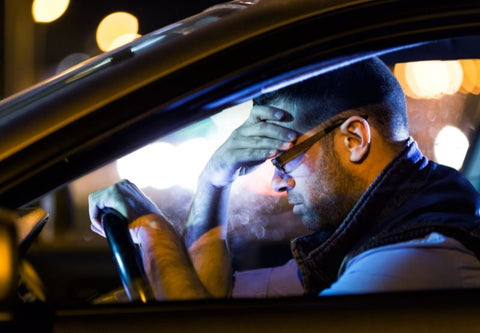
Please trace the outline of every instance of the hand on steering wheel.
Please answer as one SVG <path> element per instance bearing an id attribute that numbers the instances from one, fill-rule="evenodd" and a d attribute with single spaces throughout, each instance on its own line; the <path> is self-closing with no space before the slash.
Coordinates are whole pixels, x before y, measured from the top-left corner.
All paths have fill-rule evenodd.
<path id="1" fill-rule="evenodd" d="M 129 223 L 141 216 L 152 213 L 159 214 L 161 213 L 154 203 L 149 200 L 135 185 L 127 180 L 123 180 L 119 182 L 89 195 L 89 212 L 92 223 L 91 227 L 94 232 L 106 237 L 112 251 L 123 285 L 128 296 L 131 301 L 137 301 L 146 302 L 154 299 L 153 295 L 146 276 L 140 254 L 135 243 L 139 242 L 138 238 L 135 233 L 136 229 L 129 229 Z"/>
<path id="2" fill-rule="evenodd" d="M 139 301 L 145 303 L 154 300 L 154 296 L 147 279 L 140 254 L 137 250 L 136 246 L 133 242 L 128 227 L 128 221 L 120 214 L 116 210 L 109 208 L 104 208 L 101 212 L 101 220 L 107 240 L 114 255 L 114 259 L 124 288 L 130 301 Z"/>

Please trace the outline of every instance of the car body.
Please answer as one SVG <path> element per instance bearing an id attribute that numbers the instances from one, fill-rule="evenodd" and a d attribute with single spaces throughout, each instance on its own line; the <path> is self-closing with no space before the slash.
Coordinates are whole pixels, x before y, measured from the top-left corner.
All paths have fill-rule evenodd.
<path id="1" fill-rule="evenodd" d="M 387 64 L 428 59 L 480 58 L 480 4 L 476 1 L 432 1 L 380 0 L 376 1 L 308 0 L 243 0 L 215 6 L 198 15 L 149 34 L 129 44 L 94 58 L 70 70 L 0 102 L 0 206 L 13 210 L 25 207 L 82 176 L 175 131 L 199 122 L 230 106 L 244 102 L 262 93 L 374 56 L 380 56 Z M 218 331 L 301 331 L 336 330 L 403 331 L 413 329 L 420 331 L 455 329 L 466 331 L 480 328 L 478 290 L 439 291 L 303 298 L 219 300 L 156 303 L 152 304 L 93 304 L 21 303 L 6 297 L 3 316 L 6 327 L 27 327 L 33 323 L 40 330 L 66 331 L 137 330 L 147 331 L 160 330 L 190 331 L 196 329 Z M 475 175 L 479 144 L 472 144 L 464 164 L 465 173 Z M 478 127 L 474 127 L 472 136 L 476 142 Z M 89 262 L 84 260 L 85 273 L 89 271 Z"/>

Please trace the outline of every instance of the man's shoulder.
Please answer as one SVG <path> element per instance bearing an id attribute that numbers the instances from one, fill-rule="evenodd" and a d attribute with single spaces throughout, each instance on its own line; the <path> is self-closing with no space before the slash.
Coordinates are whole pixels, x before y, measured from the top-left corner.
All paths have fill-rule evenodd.
<path id="1" fill-rule="evenodd" d="M 461 274 L 466 269 L 469 271 L 475 271 L 480 286 L 480 262 L 473 252 L 466 248 L 462 243 L 455 239 L 436 232 L 432 232 L 424 237 L 393 244 L 386 245 L 371 249 L 363 252 L 351 259 L 346 269 L 346 273 L 349 269 L 359 270 L 370 273 L 385 274 L 391 276 L 395 276 L 403 280 L 425 280 L 426 278 L 445 282 L 451 279 L 450 283 L 455 283 L 462 278 Z"/>
<path id="2" fill-rule="evenodd" d="M 451 192 L 456 191 L 464 193 L 468 193 L 471 197 L 480 197 L 479 192 L 463 174 L 457 170 L 451 167 L 440 164 L 433 161 L 428 161 L 428 174 L 426 180 L 425 186 L 437 186 L 444 189 L 451 193 Z"/>
<path id="3" fill-rule="evenodd" d="M 362 252 L 350 260 L 339 280 L 321 294 L 377 292 L 409 290 L 445 289 L 472 287 L 480 287 L 480 262 L 476 256 L 461 243 L 455 239 L 438 233 L 432 233 L 424 237 L 378 247 Z"/>

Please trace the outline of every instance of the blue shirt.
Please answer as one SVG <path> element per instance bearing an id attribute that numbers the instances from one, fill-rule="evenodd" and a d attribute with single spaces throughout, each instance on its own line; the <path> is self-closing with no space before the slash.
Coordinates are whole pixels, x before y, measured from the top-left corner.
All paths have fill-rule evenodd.
<path id="1" fill-rule="evenodd" d="M 473 253 L 456 240 L 437 233 L 432 233 L 423 238 L 374 248 L 361 253 L 350 260 L 343 273 L 336 282 L 319 294 L 320 296 L 331 295 L 396 291 L 469 288 L 480 288 L 480 262 Z M 234 273 L 235 278 L 232 297 L 273 297 L 303 295 L 303 287 L 299 278 L 296 262 L 292 259 L 282 266 L 252 270 Z"/>

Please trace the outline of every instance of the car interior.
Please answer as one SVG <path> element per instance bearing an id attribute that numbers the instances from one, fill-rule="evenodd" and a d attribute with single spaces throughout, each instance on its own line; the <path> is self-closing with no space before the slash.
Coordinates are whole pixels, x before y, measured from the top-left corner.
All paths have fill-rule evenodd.
<path id="1" fill-rule="evenodd" d="M 112 293 L 121 293 L 122 284 L 106 240 L 91 231 L 88 213 L 88 194 L 123 179 L 128 179 L 139 186 L 158 206 L 178 231 L 187 216 L 198 176 L 211 155 L 223 142 L 248 116 L 253 103 L 248 99 L 207 118 L 200 120 L 149 143 L 143 147 L 97 169 L 42 197 L 20 213 L 16 223 L 19 227 L 22 282 L 18 293 L 23 302 L 47 301 L 63 306 L 71 306 L 126 301 L 120 296 L 111 298 Z M 407 100 L 410 132 L 428 158 L 462 171 L 476 187 L 480 188 L 478 169 L 480 159 L 478 130 L 480 119 L 480 70 L 479 47 L 475 36 L 437 41 L 384 54 L 381 58 L 391 69 L 404 89 Z M 228 231 L 228 243 L 234 257 L 234 270 L 242 270 L 279 265 L 291 258 L 289 240 L 310 232 L 292 212 L 284 195 L 273 191 L 269 183 L 274 168 L 268 161 L 254 172 L 237 180 L 233 186 Z"/>
<path id="2" fill-rule="evenodd" d="M 14 211 L 0 210 L 0 253 L 5 261 L 0 270 L 0 281 L 7 281 L 10 289 L 0 285 L 0 310 L 11 306 L 32 305 L 24 319 L 31 321 L 52 315 L 50 309 L 66 309 L 93 308 L 98 312 L 107 313 L 108 305 L 121 307 L 130 301 L 125 296 L 122 278 L 107 240 L 91 231 L 88 210 L 88 194 L 124 179 L 132 181 L 158 206 L 178 232 L 189 211 L 198 176 L 212 154 L 249 115 L 253 97 L 322 73 L 325 68 L 330 69 L 376 54 L 387 64 L 399 81 L 406 95 L 410 132 L 424 154 L 430 159 L 461 171 L 479 191 L 480 189 L 480 49 L 479 37 L 452 33 L 450 38 L 416 43 L 339 56 L 344 50 L 340 48 L 337 58 L 309 64 L 274 78 L 264 77 L 224 99 L 205 101 L 209 116 L 200 116 L 172 131 L 168 128 L 159 132 L 164 133 L 140 147 L 135 142 L 142 134 L 123 140 L 132 142 L 125 154 L 81 175 Z M 292 212 L 285 195 L 272 190 L 270 182 L 274 168 L 268 160 L 253 172 L 238 179 L 232 188 L 227 241 L 233 256 L 233 270 L 244 270 L 281 265 L 291 258 L 290 240 L 310 232 Z M 147 52 L 152 44 L 170 41 L 231 14 L 235 6 L 230 5 L 173 25 L 155 33 L 131 50 L 116 53 L 114 57 L 78 73 L 73 79 L 80 80 L 112 63 L 130 57 L 132 52 Z M 156 302 L 169 315 L 189 302 Z M 357 298 L 347 306 L 356 307 L 379 303 L 372 299 Z M 261 314 L 262 300 L 255 300 L 246 306 Z M 416 303 L 423 297 L 405 295 L 402 299 Z M 284 299 L 278 303 L 293 307 L 299 301 Z M 333 299 L 329 306 L 340 308 L 342 303 Z M 7 278 L 18 275 L 21 279 L 12 282 Z M 223 303 L 213 310 L 229 308 Z M 143 309 L 152 304 L 134 304 Z M 10 243 L 11 239 L 18 239 L 17 245 Z M 396 307 L 403 305 L 396 297 Z M 36 304 L 47 305 L 37 309 Z M 342 321 L 340 316 L 331 320 Z"/>

